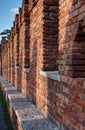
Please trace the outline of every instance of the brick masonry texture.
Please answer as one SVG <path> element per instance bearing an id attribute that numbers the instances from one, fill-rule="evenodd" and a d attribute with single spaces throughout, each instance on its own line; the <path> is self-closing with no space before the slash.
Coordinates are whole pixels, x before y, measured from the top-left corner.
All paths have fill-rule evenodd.
<path id="1" fill-rule="evenodd" d="M 1 54 L 0 65 L 2 69 L 0 69 L 2 75 L 6 78 L 18 89 L 36 105 L 43 114 L 50 118 L 54 121 L 60 124 L 62 130 L 85 130 L 85 0 L 58 0 L 23 0 L 22 4 L 22 8 L 19 9 L 19 14 L 15 18 L 11 32 L 8 40 L 3 38 L 1 42 L 2 43 L 0 47 L 2 53 Z M 53 71 L 60 76 L 60 81 L 56 79 L 50 78 L 52 77 L 41 75 L 40 71 L 49 72 L 53 74 Z"/>

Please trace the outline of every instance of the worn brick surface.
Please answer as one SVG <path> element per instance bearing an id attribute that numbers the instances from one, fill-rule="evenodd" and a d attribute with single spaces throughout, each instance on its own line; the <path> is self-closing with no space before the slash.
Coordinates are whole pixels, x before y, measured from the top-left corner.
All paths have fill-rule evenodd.
<path id="1" fill-rule="evenodd" d="M 2 58 L 1 62 L 2 64 L 2 75 L 6 78 L 28 97 L 45 115 L 49 117 L 56 122 L 60 123 L 63 130 L 85 130 L 85 0 L 28 0 L 23 0 L 22 4 L 22 8 L 19 9 L 19 13 L 16 20 L 16 16 L 8 41 L 3 38 L 1 42 Z M 45 72 L 49 71 L 50 75 Z"/>

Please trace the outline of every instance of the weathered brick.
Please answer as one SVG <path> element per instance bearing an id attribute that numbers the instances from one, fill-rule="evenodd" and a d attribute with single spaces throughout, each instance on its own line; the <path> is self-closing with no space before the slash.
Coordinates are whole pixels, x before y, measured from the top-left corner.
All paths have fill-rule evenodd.
<path id="1" fill-rule="evenodd" d="M 1 43 L 2 57 L 2 75 L 5 77 L 19 89 L 36 104 L 36 105 L 45 115 L 49 117 L 56 122 L 58 121 L 61 125 L 62 129 L 69 130 L 84 130 L 85 124 L 84 119 L 85 121 L 85 102 L 84 98 L 85 90 L 85 61 L 85 44 L 84 46 L 85 38 L 85 4 L 84 0 L 59 0 L 59 2 L 56 0 L 30 0 L 28 3 L 28 0 L 23 0 L 22 4 L 22 8 L 19 9 L 19 14 L 15 18 L 8 41 L 6 39 L 2 39 Z M 61 75 L 60 81 L 55 80 L 50 77 L 46 74 L 45 76 L 40 74 L 41 69 L 45 71 L 45 72 L 50 71 L 50 73 L 58 70 Z"/>

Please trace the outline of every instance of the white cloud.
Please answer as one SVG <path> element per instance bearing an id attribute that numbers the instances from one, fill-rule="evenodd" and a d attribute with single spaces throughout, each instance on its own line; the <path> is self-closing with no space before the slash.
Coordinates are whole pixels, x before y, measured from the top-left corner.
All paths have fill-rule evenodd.
<path id="1" fill-rule="evenodd" d="M 12 12 L 16 14 L 18 13 L 19 9 L 17 8 L 11 8 L 11 12 Z"/>

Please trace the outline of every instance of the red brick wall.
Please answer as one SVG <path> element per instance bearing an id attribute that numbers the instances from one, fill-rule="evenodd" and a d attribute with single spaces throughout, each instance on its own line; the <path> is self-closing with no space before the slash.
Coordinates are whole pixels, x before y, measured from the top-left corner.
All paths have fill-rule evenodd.
<path id="1" fill-rule="evenodd" d="M 50 1 L 44 1 L 43 4 L 43 23 L 44 21 L 43 26 L 43 70 L 48 71 L 54 71 L 58 69 L 58 62 L 57 64 L 58 56 L 58 16 L 59 6 L 57 1 L 52 2 Z"/>
<path id="2" fill-rule="evenodd" d="M 62 114 L 62 123 L 65 128 L 73 130 L 81 130 L 85 129 L 84 123 L 84 119 L 83 115 L 85 115 L 84 111 L 84 107 L 85 103 L 83 96 L 84 97 L 85 88 L 84 87 L 84 70 L 85 72 L 84 65 L 84 48 L 85 48 L 83 43 L 85 42 L 85 39 L 82 39 L 82 36 L 85 36 L 84 30 L 84 26 L 83 25 L 85 21 L 84 22 L 85 16 L 85 1 L 79 0 L 67 0 L 69 1 L 64 0 L 60 0 L 59 3 L 60 6 L 58 7 L 60 8 L 59 15 L 59 61 L 59 71 L 62 76 L 61 77 L 61 83 L 62 89 L 60 90 L 61 98 L 60 103 L 57 105 L 60 106 L 59 110 L 61 110 L 60 113 L 61 116 Z M 80 35 L 78 31 L 80 27 L 80 29 Z M 83 32 L 82 29 L 82 27 L 83 28 Z M 77 38 L 79 37 L 80 39 Z"/>
<path id="3" fill-rule="evenodd" d="M 70 1 L 71 0 L 66 1 L 60 0 L 60 4 L 59 21 L 59 31 L 59 45 L 60 43 L 59 50 L 60 64 L 59 69 L 61 73 L 67 76 L 76 77 L 74 78 L 78 77 L 80 78 L 85 77 L 85 67 L 84 56 L 85 58 L 84 48 L 85 48 L 83 43 L 85 42 L 84 36 L 85 36 L 84 28 L 85 16 L 85 5 L 84 0 L 82 3 L 82 0 L 76 1 L 78 0 Z"/>
<path id="4" fill-rule="evenodd" d="M 3 37 L 1 41 L 1 53 L 2 57 L 1 60 L 1 64 L 2 74 L 5 76 L 3 77 L 7 77 L 7 71 L 6 73 L 7 65 L 7 40 Z"/>
<path id="5" fill-rule="evenodd" d="M 29 67 L 29 22 L 28 7 L 28 2 L 23 2 L 21 12 L 19 12 L 20 17 L 19 18 L 19 88 L 25 95 L 26 93 L 26 86 L 24 77 L 25 77 L 24 69 Z"/>
<path id="6" fill-rule="evenodd" d="M 18 59 L 19 61 L 19 32 L 18 21 L 19 15 L 16 15 L 15 20 L 14 34 L 14 84 L 17 88 L 17 83 L 18 85 L 17 80 L 17 65 L 20 65 L 17 63 L 19 63 Z"/>
<path id="7" fill-rule="evenodd" d="M 42 42 L 43 36 L 43 1 L 41 0 L 42 1 L 38 1 L 38 3 L 34 6 L 32 8 L 30 4 L 29 10 L 30 8 L 29 12 L 30 10 L 30 67 L 29 74 L 27 74 L 28 82 L 27 96 L 34 102 L 36 102 L 36 89 L 37 83 L 39 72 L 42 67 L 42 60 L 43 46 Z"/>
<path id="8" fill-rule="evenodd" d="M 12 59 L 13 61 L 12 56 L 13 54 L 12 51 L 13 44 L 12 46 L 13 42 L 13 34 L 12 36 L 13 27 L 11 31 L 11 36 L 9 37 L 11 37 L 10 41 L 11 39 L 10 44 L 10 61 L 11 59 L 10 64 L 10 76 L 11 74 L 10 79 L 12 84 L 13 83 L 12 80 L 13 80 L 12 71 Z"/>
<path id="9" fill-rule="evenodd" d="M 27 0 L 23 0 L 22 9 L 19 10 L 18 23 L 19 32 L 15 33 L 13 38 L 14 31 L 13 30 L 15 25 L 14 25 L 8 40 L 9 46 L 8 53 L 6 53 L 7 48 L 3 52 L 2 59 L 3 57 L 3 68 L 2 66 L 3 76 L 7 77 L 13 84 L 13 80 L 16 87 L 22 91 L 26 96 L 30 98 L 43 113 L 44 114 L 49 117 L 56 122 L 60 123 L 63 130 L 84 130 L 85 128 L 85 78 L 84 80 L 85 74 L 85 49 L 84 45 L 85 41 L 85 0 L 59 0 L 59 4 L 57 0 L 31 0 L 28 2 Z M 44 76 L 40 72 L 41 70 L 46 72 L 48 71 L 52 72 L 59 71 L 60 77 L 60 81 Z M 6 72 L 4 71 L 9 65 L 9 75 L 7 76 Z M 15 72 L 13 77 L 12 64 L 13 64 Z M 19 64 L 19 68 L 16 71 L 16 65 Z M 11 60 L 9 62 L 6 58 Z M 16 24 L 16 19 L 15 22 Z M 8 56 L 9 53 L 9 58 Z M 15 54 L 15 59 L 14 57 Z M 12 52 L 13 49 L 13 53 Z"/>

